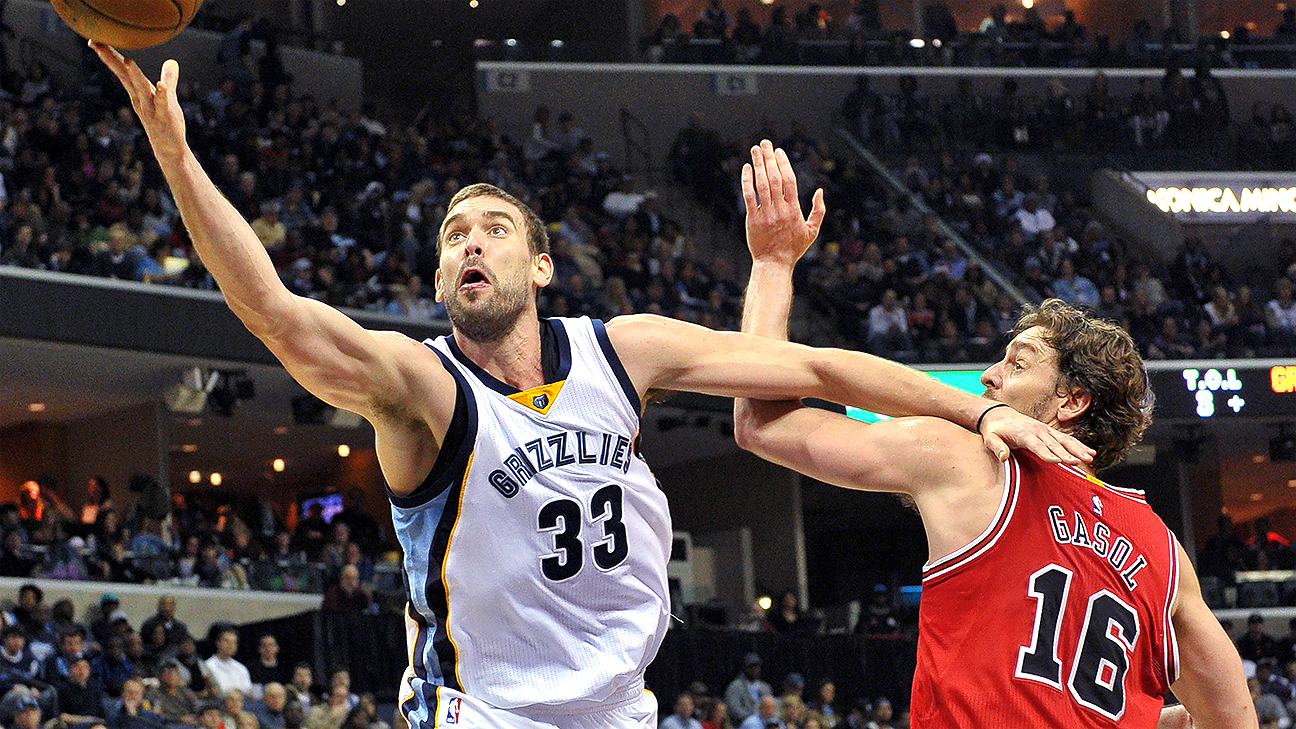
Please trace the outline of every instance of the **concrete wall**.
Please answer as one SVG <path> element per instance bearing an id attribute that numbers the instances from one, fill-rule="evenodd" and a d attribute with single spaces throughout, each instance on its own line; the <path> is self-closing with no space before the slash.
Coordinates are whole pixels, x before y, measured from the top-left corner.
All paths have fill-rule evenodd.
<path id="1" fill-rule="evenodd" d="M 9 602 L 15 601 L 20 585 L 31 583 L 37 585 L 45 592 L 44 601 L 50 604 L 64 598 L 70 598 L 76 606 L 78 621 L 87 622 L 95 615 L 102 595 L 106 592 L 116 593 L 132 625 L 138 629 L 142 622 L 156 612 L 157 600 L 162 595 L 175 595 L 177 604 L 177 617 L 185 623 L 196 639 L 204 639 L 211 624 L 219 622 L 241 625 L 319 609 L 322 599 L 321 595 L 228 590 L 166 585 L 142 585 L 113 583 L 79 582 L 35 579 L 0 578 L 0 593 Z"/>

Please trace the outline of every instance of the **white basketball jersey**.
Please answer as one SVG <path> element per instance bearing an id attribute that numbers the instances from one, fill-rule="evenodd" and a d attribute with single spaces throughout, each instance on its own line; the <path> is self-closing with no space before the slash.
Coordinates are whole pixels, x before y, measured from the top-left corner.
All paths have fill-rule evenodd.
<path id="1" fill-rule="evenodd" d="M 667 500 L 638 451 L 639 399 L 609 341 L 602 322 L 585 318 L 543 320 L 558 343 L 557 377 L 549 384 L 519 392 L 470 362 L 449 336 L 427 341 L 459 384 L 462 428 L 452 427 L 430 480 L 408 497 L 392 496 L 394 525 L 404 551 L 410 605 L 407 616 L 411 665 L 402 684 L 402 708 L 415 728 L 437 716 L 437 687 L 444 685 L 504 709 L 538 705 L 564 705 L 579 710 L 636 700 L 642 692 L 642 674 L 660 646 L 669 616 L 666 570 L 672 536 Z"/>

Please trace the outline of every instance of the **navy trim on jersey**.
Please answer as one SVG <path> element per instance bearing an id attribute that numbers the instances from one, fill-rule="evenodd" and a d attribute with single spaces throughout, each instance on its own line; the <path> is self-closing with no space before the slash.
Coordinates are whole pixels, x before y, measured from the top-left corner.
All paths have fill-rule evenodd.
<path id="1" fill-rule="evenodd" d="M 542 367 L 545 384 L 565 380 L 569 374 L 572 362 L 570 341 L 562 324 L 558 319 L 540 319 L 542 344 Z M 444 337 L 451 352 L 455 358 L 487 387 L 505 396 L 518 394 L 521 390 L 496 378 L 469 358 L 458 346 L 453 335 Z M 551 350 L 546 346 L 551 336 L 557 356 L 556 367 L 551 366 L 544 355 Z"/>
<path id="2" fill-rule="evenodd" d="M 412 605 L 407 596 L 407 615 L 417 626 L 416 638 L 413 646 L 411 667 L 415 677 L 425 682 L 429 681 L 423 655 L 424 656 L 428 631 L 421 617 L 416 617 Z M 417 709 L 420 697 L 418 692 L 411 684 L 411 694 L 401 705 L 401 709 L 408 720 L 411 713 Z"/>
<path id="3" fill-rule="evenodd" d="M 460 503 L 466 481 L 466 470 L 456 487 L 448 491 L 445 507 L 437 524 L 429 549 L 427 574 L 424 593 L 428 606 L 433 612 L 435 625 L 431 637 L 433 651 L 439 664 L 437 668 L 442 684 L 461 691 L 457 674 L 457 650 L 448 633 L 448 587 L 442 580 L 443 567 L 448 557 L 449 542 L 460 512 Z"/>
<path id="4" fill-rule="evenodd" d="M 442 361 L 443 366 L 455 379 L 457 391 L 454 414 L 438 455 L 430 472 L 423 482 L 411 493 L 403 496 L 397 495 L 388 490 L 388 499 L 396 506 L 402 508 L 414 508 L 425 505 L 452 485 L 461 482 L 475 445 L 478 426 L 477 408 L 473 391 L 457 368 L 447 361 L 443 354 L 428 345 Z"/>
<path id="5" fill-rule="evenodd" d="M 606 330 L 604 322 L 592 318 L 591 322 L 593 326 L 595 335 L 605 358 L 615 374 L 629 403 L 634 411 L 638 413 L 642 411 L 642 403 L 638 394 L 611 342 Z"/>

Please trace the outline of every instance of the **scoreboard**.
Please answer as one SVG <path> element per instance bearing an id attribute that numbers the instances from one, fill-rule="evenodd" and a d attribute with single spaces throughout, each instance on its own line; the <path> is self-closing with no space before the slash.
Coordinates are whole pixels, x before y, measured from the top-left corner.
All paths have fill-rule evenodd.
<path id="1" fill-rule="evenodd" d="M 1202 360 L 1187 362 L 1148 362 L 1148 378 L 1157 399 L 1153 418 L 1197 421 L 1242 418 L 1296 418 L 1296 360 Z M 975 394 L 981 394 L 985 388 L 980 382 L 981 369 L 933 370 L 926 373 L 946 383 Z M 847 414 L 857 419 L 873 422 L 886 417 L 848 406 Z"/>
<path id="2" fill-rule="evenodd" d="M 1148 374 L 1157 399 L 1155 418 L 1224 419 L 1239 417 L 1296 417 L 1296 362 L 1257 361 L 1253 363 L 1235 360 L 1228 363 L 1236 366 L 1210 366 L 1209 362 L 1194 363 L 1194 366 L 1155 370 Z"/>

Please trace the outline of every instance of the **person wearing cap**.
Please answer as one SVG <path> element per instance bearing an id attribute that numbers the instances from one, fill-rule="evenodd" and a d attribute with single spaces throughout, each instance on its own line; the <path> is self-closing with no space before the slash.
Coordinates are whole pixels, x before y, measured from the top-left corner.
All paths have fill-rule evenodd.
<path id="1" fill-rule="evenodd" d="M 1264 617 L 1259 613 L 1253 613 L 1248 617 L 1246 633 L 1239 638 L 1236 643 L 1239 654 L 1243 659 L 1257 662 L 1264 657 L 1277 657 L 1277 647 L 1276 640 L 1264 632 Z"/>
<path id="2" fill-rule="evenodd" d="M 183 723 L 192 725 L 197 723 L 201 704 L 195 692 L 187 685 L 186 670 L 178 660 L 173 657 L 162 660 L 158 668 L 157 685 L 149 688 L 145 693 L 145 698 L 149 707 L 160 715 L 169 724 Z"/>
<path id="3" fill-rule="evenodd" d="M 112 634 L 112 621 L 118 617 L 126 617 L 125 612 L 120 610 L 120 598 L 115 592 L 105 592 L 101 597 L 99 608 L 99 616 L 90 623 L 90 632 L 96 643 L 100 645 L 105 645 Z"/>
<path id="4" fill-rule="evenodd" d="M 42 715 L 41 709 L 36 699 L 28 693 L 20 692 L 11 696 L 6 695 L 2 709 L 6 717 L 6 725 L 10 729 L 36 729 L 40 726 Z"/>
<path id="5" fill-rule="evenodd" d="M 736 726 L 757 713 L 758 707 L 762 698 L 768 696 L 772 698 L 773 692 L 769 684 L 760 678 L 762 660 L 756 652 L 749 652 L 744 657 L 740 673 L 726 688 L 724 699 L 729 708 L 729 714 Z"/>

